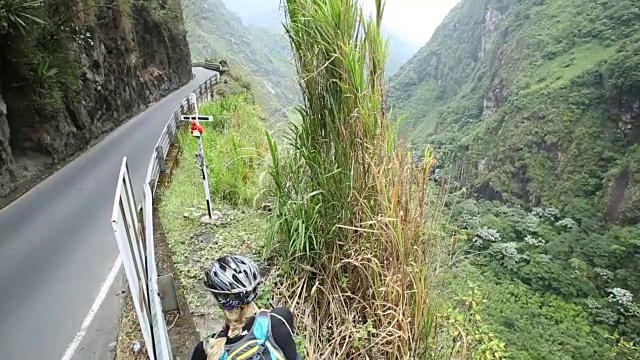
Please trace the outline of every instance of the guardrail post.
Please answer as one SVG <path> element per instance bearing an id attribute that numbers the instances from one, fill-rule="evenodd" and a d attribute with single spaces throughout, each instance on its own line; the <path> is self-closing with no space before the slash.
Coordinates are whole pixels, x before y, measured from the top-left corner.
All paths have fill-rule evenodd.
<path id="1" fill-rule="evenodd" d="M 165 173 L 166 171 L 166 166 L 162 147 L 160 146 L 156 146 L 155 150 L 156 154 L 156 159 L 158 162 L 159 168 L 161 173 Z"/>
<path id="2" fill-rule="evenodd" d="M 169 141 L 170 139 L 169 143 L 172 144 L 175 142 L 175 133 L 174 126 L 168 126 L 167 129 L 168 131 Z M 175 127 L 177 127 L 176 117 L 177 114 L 174 113 L 174 114 L 173 122 L 176 124 Z"/>

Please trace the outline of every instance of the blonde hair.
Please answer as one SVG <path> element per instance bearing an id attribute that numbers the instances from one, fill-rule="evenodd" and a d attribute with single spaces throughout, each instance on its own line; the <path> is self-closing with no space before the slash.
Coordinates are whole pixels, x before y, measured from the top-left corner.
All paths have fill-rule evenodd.
<path id="1" fill-rule="evenodd" d="M 254 302 L 249 304 L 240 306 L 241 307 L 231 310 L 225 310 L 224 312 L 226 324 L 229 326 L 227 337 L 213 338 L 207 338 L 204 342 L 204 347 L 208 360 L 216 360 L 220 358 L 224 352 L 224 347 L 228 336 L 230 338 L 237 336 L 242 332 L 242 330 L 248 319 L 256 315 L 258 309 Z"/>

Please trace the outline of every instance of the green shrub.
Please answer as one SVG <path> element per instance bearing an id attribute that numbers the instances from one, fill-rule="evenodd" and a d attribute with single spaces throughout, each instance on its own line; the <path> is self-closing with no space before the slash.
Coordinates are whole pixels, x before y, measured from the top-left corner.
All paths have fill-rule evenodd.
<path id="1" fill-rule="evenodd" d="M 261 176 L 266 173 L 265 160 L 268 150 L 266 141 L 264 137 L 264 124 L 260 110 L 251 100 L 247 94 L 237 94 L 203 105 L 199 110 L 200 114 L 213 116 L 214 121 L 210 123 L 206 122 L 200 123 L 206 128 L 202 138 L 206 158 L 211 196 L 214 201 L 235 205 L 253 206 L 262 200 L 260 186 Z M 198 151 L 198 142 L 187 130 L 178 134 L 183 153 L 194 154 Z M 197 165 L 194 157 L 193 164 L 189 171 L 198 172 Z M 194 181 L 201 181 L 201 177 L 194 174 Z"/>

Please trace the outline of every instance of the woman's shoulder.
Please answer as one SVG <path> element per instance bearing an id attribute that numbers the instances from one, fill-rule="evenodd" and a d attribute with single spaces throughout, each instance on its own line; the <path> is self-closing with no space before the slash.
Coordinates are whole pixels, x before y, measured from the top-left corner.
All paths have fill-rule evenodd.
<path id="1" fill-rule="evenodd" d="M 282 307 L 271 309 L 270 313 L 272 325 L 274 327 L 281 327 L 286 328 L 291 335 L 293 335 L 294 329 L 294 318 L 292 312 L 288 308 Z"/>
<path id="2" fill-rule="evenodd" d="M 204 346 L 204 341 L 206 341 L 206 339 L 202 341 L 201 341 L 195 346 L 192 355 L 191 360 L 207 360 L 207 357 Z"/>
<path id="3" fill-rule="evenodd" d="M 271 314 L 274 314 L 284 318 L 289 318 L 293 319 L 293 315 L 291 311 L 288 308 L 284 307 L 276 307 L 271 310 Z"/>
<path id="4" fill-rule="evenodd" d="M 292 312 L 288 308 L 282 307 L 272 309 L 270 313 L 271 323 L 271 328 L 273 339 L 285 356 L 286 359 L 296 359 L 296 351 L 294 322 L 294 318 Z"/>

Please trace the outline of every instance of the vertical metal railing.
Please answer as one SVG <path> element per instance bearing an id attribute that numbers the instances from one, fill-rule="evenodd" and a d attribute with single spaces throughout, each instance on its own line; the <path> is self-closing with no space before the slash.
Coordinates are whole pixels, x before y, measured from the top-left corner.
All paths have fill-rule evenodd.
<path id="1" fill-rule="evenodd" d="M 182 115 L 194 111 L 195 105 L 188 96 L 175 107 L 168 120 L 152 152 L 143 184 L 143 195 L 142 210 L 142 221 L 135 220 L 137 226 L 144 231 L 133 230 L 125 231 L 122 225 L 125 218 L 122 211 L 122 201 L 118 198 L 114 206 L 114 232 L 120 248 L 127 250 L 125 241 L 140 244 L 145 248 L 135 253 L 141 258 L 127 257 L 129 266 L 127 276 L 135 276 L 131 266 L 136 264 L 145 265 L 145 277 L 136 272 L 138 278 L 145 278 L 142 283 L 131 289 L 134 299 L 138 299 L 136 310 L 144 333 L 151 335 L 144 338 L 151 359 L 164 360 L 172 360 L 167 328 L 163 314 L 158 285 L 158 276 L 155 252 L 155 247 L 153 221 L 153 202 L 156 192 L 159 178 L 167 171 L 166 162 L 170 147 L 176 142 L 179 125 Z M 211 100 L 213 86 L 219 82 L 220 73 L 216 72 L 203 83 L 194 91 L 197 104 Z M 124 158 L 121 172 L 125 171 L 127 178 L 121 174 L 121 178 L 129 179 L 126 158 Z M 135 202 L 131 196 L 129 207 L 135 209 Z M 202 66 L 211 70 L 217 70 L 204 63 Z M 144 296 L 136 291 L 138 287 L 143 290 Z M 124 193 L 119 185 L 118 194 Z"/>

